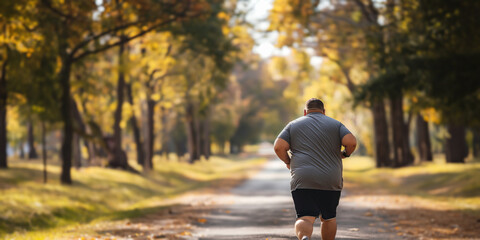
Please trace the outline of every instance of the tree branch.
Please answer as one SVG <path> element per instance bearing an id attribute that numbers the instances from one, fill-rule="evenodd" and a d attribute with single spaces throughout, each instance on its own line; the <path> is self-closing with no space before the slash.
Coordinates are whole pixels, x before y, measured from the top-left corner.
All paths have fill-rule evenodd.
<path id="1" fill-rule="evenodd" d="M 170 23 L 177 19 L 175 17 L 174 19 L 170 19 L 163 22 L 159 24 L 156 24 L 146 29 L 139 32 L 139 33 L 132 35 L 134 36 L 129 36 L 119 40 L 115 43 L 107 44 L 99 48 L 92 50 L 87 50 L 77 56 L 72 56 L 72 58 L 74 62 L 88 55 L 97 53 L 102 52 L 111 48 L 128 42 L 132 40 L 142 36 L 151 31 L 162 26 Z"/>
<path id="2" fill-rule="evenodd" d="M 136 22 L 131 22 L 124 25 L 118 26 L 114 28 L 110 29 L 107 30 L 96 35 L 86 36 L 88 37 L 75 46 L 70 54 L 72 56 L 74 56 L 78 50 L 79 51 L 82 48 L 86 46 L 91 42 L 112 33 L 116 33 L 117 32 L 125 29 L 129 27 L 134 26 L 138 24 L 140 24 L 142 23 L 138 21 Z"/>
<path id="3" fill-rule="evenodd" d="M 87 50 L 77 56 L 73 56 L 80 48 L 86 46 L 90 41 L 95 40 L 91 38 L 89 41 L 80 43 L 83 46 L 77 46 L 74 51 L 70 55 L 74 62 L 82 58 L 91 54 L 95 54 L 109 49 L 116 46 L 126 43 L 132 40 L 142 36 L 149 32 L 175 21 L 180 17 L 186 14 L 191 4 L 188 4 L 185 8 L 174 17 L 154 25 L 132 36 L 126 37 L 117 41 L 117 42 L 105 45 L 99 48 L 92 50 Z M 97 36 L 95 39 L 97 39 L 110 33 L 117 31 L 122 30 L 126 28 L 124 24 L 123 27 L 116 29 L 112 29 L 108 32 L 101 33 L 103 36 Z M 194 18 L 204 12 L 198 12 L 197 14 L 190 16 L 190 17 Z M 130 23 L 125 25 L 133 26 L 137 23 Z"/>
<path id="4" fill-rule="evenodd" d="M 349 89 L 351 93 L 354 93 L 356 89 L 356 85 L 353 82 L 350 76 L 349 71 L 350 69 L 345 67 L 340 61 L 340 60 L 332 58 L 328 54 L 324 53 L 323 56 L 328 58 L 331 61 L 337 64 L 340 69 L 345 77 L 347 81 L 346 87 Z"/>
<path id="5" fill-rule="evenodd" d="M 358 7 L 359 6 L 363 14 L 369 22 L 376 24 L 379 24 L 376 21 L 376 19 L 373 19 L 369 11 L 365 5 L 362 1 L 363 0 L 354 0 L 354 1 Z M 369 0 L 370 2 L 372 1 L 370 0 Z"/>
<path id="6" fill-rule="evenodd" d="M 166 77 L 175 75 L 179 75 L 182 73 L 178 72 L 168 72 L 154 79 L 156 81 L 160 80 Z"/>
<path id="7" fill-rule="evenodd" d="M 369 6 L 368 6 L 371 12 L 374 16 L 374 19 L 378 19 L 379 12 L 378 11 L 375 7 L 373 2 L 372 0 L 368 0 L 369 2 Z"/>
<path id="8" fill-rule="evenodd" d="M 64 18 L 67 19 L 72 19 L 75 18 L 71 15 L 63 13 L 62 11 L 52 6 L 50 0 L 41 0 L 41 3 L 47 8 L 51 11 L 59 16 Z"/>
<path id="9" fill-rule="evenodd" d="M 342 21 L 347 23 L 355 27 L 360 27 L 362 26 L 351 19 L 334 15 L 324 11 L 320 11 L 315 13 L 318 15 L 322 15 L 328 18 L 338 21 Z M 316 23 L 321 23 L 321 19 L 317 17 L 318 18 L 312 18 L 312 21 Z"/>

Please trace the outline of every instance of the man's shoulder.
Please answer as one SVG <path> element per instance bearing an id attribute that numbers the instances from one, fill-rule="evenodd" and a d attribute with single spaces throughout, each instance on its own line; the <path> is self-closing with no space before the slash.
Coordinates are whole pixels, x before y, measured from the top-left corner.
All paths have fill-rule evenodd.
<path id="1" fill-rule="evenodd" d="M 296 126 L 307 124 L 317 124 L 321 123 L 334 126 L 340 126 L 343 124 L 338 120 L 333 118 L 325 115 L 323 114 L 317 114 L 313 116 L 306 115 L 308 116 L 302 116 L 290 121 L 288 125 L 298 125 Z"/>
<path id="2" fill-rule="evenodd" d="M 327 118 L 324 118 L 328 120 L 327 121 L 333 124 L 340 124 L 342 123 L 338 120 L 328 116 L 324 116 Z"/>
<path id="3" fill-rule="evenodd" d="M 302 117 L 299 117 L 289 122 L 290 125 L 295 124 L 301 123 L 306 120 L 307 120 L 309 119 L 305 116 L 300 116 Z"/>
<path id="4" fill-rule="evenodd" d="M 342 123 L 338 120 L 323 114 L 317 114 L 313 116 L 319 121 L 327 124 L 338 125 Z"/>

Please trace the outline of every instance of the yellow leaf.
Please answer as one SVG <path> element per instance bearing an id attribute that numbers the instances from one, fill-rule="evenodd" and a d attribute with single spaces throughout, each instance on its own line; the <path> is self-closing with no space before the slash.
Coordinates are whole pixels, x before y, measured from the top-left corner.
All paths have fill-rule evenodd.
<path id="1" fill-rule="evenodd" d="M 229 20 L 229 16 L 224 12 L 219 12 L 217 15 L 217 16 L 219 19 L 223 19 L 227 21 Z"/>
<path id="2" fill-rule="evenodd" d="M 203 223 L 202 224 L 207 222 L 207 219 L 203 218 L 201 218 L 197 220 L 199 223 Z"/>
<path id="3" fill-rule="evenodd" d="M 185 231 L 179 234 L 182 236 L 190 236 L 193 234 L 189 233 L 191 232 Z"/>
<path id="4" fill-rule="evenodd" d="M 226 35 L 230 33 L 230 29 L 226 26 L 222 26 L 222 32 L 225 36 Z"/>
<path id="5" fill-rule="evenodd" d="M 152 94 L 151 98 L 153 99 L 151 100 L 158 101 L 159 101 L 161 97 L 162 96 L 158 93 L 154 93 L 156 94 Z"/>

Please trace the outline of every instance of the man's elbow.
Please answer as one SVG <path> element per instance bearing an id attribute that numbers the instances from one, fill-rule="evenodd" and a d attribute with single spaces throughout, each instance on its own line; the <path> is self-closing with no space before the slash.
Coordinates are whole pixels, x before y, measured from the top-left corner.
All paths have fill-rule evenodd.
<path id="1" fill-rule="evenodd" d="M 288 144 L 285 144 L 283 139 L 277 139 L 274 144 L 274 150 L 277 155 L 280 153 L 285 152 L 289 150 L 289 148 Z"/>
<path id="2" fill-rule="evenodd" d="M 357 143 L 356 137 L 352 135 L 352 139 L 350 144 L 354 147 L 356 147 Z"/>
<path id="3" fill-rule="evenodd" d="M 343 142 L 342 145 L 345 145 L 343 146 L 351 148 L 355 149 L 357 144 L 357 140 L 356 139 L 353 135 L 354 134 L 350 134 L 346 136 L 345 136 L 342 142 Z"/>
<path id="4" fill-rule="evenodd" d="M 278 145 L 274 145 L 274 150 L 277 155 L 282 152 L 285 151 L 286 151 L 283 146 L 281 146 L 277 144 Z"/>

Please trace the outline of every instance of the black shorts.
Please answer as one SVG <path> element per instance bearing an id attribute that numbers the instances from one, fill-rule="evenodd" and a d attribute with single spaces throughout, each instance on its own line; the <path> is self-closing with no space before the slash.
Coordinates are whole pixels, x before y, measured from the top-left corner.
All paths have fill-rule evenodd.
<path id="1" fill-rule="evenodd" d="M 295 209 L 297 214 L 297 218 L 305 216 L 312 216 L 318 218 L 321 214 L 322 219 L 326 220 L 331 219 L 336 217 L 336 209 L 339 203 L 341 191 L 318 190 L 316 189 L 297 189 L 291 192 L 294 201 Z"/>

